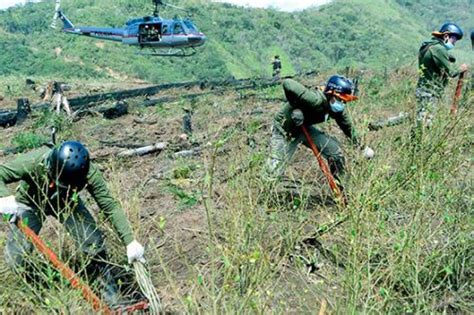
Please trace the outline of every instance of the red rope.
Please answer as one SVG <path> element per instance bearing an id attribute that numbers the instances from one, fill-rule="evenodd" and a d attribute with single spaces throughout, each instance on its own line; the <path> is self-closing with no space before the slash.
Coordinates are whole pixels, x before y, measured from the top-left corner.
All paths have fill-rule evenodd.
<path id="1" fill-rule="evenodd" d="M 91 290 L 89 286 L 82 282 L 78 276 L 67 266 L 61 261 L 59 259 L 55 253 L 47 246 L 41 238 L 24 223 L 20 220 L 18 220 L 17 226 L 43 255 L 47 258 L 54 267 L 60 272 L 63 277 L 69 281 L 72 287 L 81 291 L 84 298 L 92 307 L 94 311 L 102 313 L 102 314 L 111 315 L 112 313 L 108 306 Z"/>

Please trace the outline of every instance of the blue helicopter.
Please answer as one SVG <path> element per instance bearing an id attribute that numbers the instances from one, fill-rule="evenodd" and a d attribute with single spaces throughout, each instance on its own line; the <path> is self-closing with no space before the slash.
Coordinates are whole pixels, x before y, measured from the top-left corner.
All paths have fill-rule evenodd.
<path id="1" fill-rule="evenodd" d="M 116 41 L 128 45 L 150 50 L 149 52 L 144 52 L 140 51 L 139 54 L 153 56 L 173 56 L 182 57 L 191 56 L 196 53 L 196 47 L 203 46 L 207 39 L 204 33 L 200 32 L 190 19 L 175 18 L 171 19 L 164 19 L 159 16 L 158 9 L 159 5 L 181 8 L 164 3 L 160 0 L 153 0 L 155 7 L 153 15 L 129 20 L 123 28 L 91 27 L 76 27 L 64 14 L 60 8 L 60 0 L 56 0 L 56 4 L 55 13 L 51 27 L 55 28 L 58 17 L 63 23 L 63 30 L 65 33 L 92 37 L 98 39 Z"/>

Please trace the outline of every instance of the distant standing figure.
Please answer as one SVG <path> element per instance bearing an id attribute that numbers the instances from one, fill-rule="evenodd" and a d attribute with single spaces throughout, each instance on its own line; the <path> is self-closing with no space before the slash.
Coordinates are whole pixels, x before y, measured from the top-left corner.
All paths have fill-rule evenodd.
<path id="1" fill-rule="evenodd" d="M 472 31 L 471 32 L 471 42 L 472 48 L 474 51 L 474 30 Z"/>
<path id="2" fill-rule="evenodd" d="M 272 60 L 273 69 L 273 73 L 272 75 L 274 79 L 279 79 L 280 77 L 281 67 L 282 69 L 281 61 L 278 55 L 277 54 L 274 58 L 273 62 Z"/>
<path id="3" fill-rule="evenodd" d="M 189 107 L 183 107 L 183 109 L 184 113 L 182 123 L 183 121 L 183 133 L 187 135 L 188 136 L 192 136 L 192 131 L 193 133 L 192 126 L 192 115 L 193 113 L 191 108 Z"/>

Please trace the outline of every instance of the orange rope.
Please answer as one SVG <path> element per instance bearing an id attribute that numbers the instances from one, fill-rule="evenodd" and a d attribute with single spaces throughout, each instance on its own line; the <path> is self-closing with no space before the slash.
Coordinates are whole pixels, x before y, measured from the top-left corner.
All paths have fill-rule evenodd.
<path id="1" fill-rule="evenodd" d="M 309 144 L 311 149 L 316 157 L 320 167 L 323 173 L 326 177 L 329 183 L 329 185 L 331 189 L 339 200 L 341 200 L 345 205 L 344 197 L 343 199 L 342 193 L 339 187 L 336 183 L 334 178 L 329 169 L 329 168 L 321 156 L 321 155 L 313 141 L 309 133 L 304 125 L 301 126 L 303 132 L 305 135 L 306 139 Z"/>
<path id="2" fill-rule="evenodd" d="M 79 278 L 70 268 L 60 261 L 56 254 L 47 246 L 41 238 L 24 223 L 20 220 L 18 220 L 17 225 L 18 227 L 34 245 L 51 263 L 61 274 L 64 278 L 68 280 L 73 288 L 80 290 L 85 300 L 90 303 L 94 311 L 104 314 L 109 315 L 113 313 L 106 304 L 85 284 Z"/>
<path id="3" fill-rule="evenodd" d="M 149 309 L 149 305 L 147 302 L 143 301 L 142 301 L 135 304 L 119 308 L 115 310 L 114 310 L 113 314 L 116 315 L 126 314 L 130 314 L 137 311 L 142 311 L 147 310 Z"/>
<path id="4" fill-rule="evenodd" d="M 466 71 L 460 73 L 456 88 L 454 97 L 453 102 L 451 107 L 451 111 L 450 111 L 452 115 L 456 115 L 457 111 L 457 105 L 459 100 L 461 96 L 462 89 L 464 78 Z"/>

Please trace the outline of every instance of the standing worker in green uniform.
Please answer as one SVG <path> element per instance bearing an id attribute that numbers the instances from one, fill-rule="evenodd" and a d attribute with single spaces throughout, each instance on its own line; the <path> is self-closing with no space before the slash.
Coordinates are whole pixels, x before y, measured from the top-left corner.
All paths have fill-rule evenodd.
<path id="1" fill-rule="evenodd" d="M 472 50 L 474 50 L 474 30 L 472 31 L 471 32 L 471 37 L 470 35 L 471 41 Z"/>
<path id="2" fill-rule="evenodd" d="M 273 79 L 277 80 L 280 79 L 280 75 L 282 66 L 281 61 L 279 55 L 275 55 L 277 56 L 274 56 L 274 60 L 272 61 L 273 71 L 272 73 Z"/>
<path id="3" fill-rule="evenodd" d="M 457 77 L 460 73 L 468 70 L 468 64 L 462 64 L 459 68 L 454 65 L 455 59 L 449 55 L 448 51 L 454 48 L 457 41 L 463 38 L 463 31 L 459 26 L 453 23 L 446 23 L 441 26 L 439 31 L 432 33 L 433 37 L 431 40 L 423 42 L 419 51 L 419 72 L 420 74 L 416 90 L 416 96 L 418 105 L 417 112 L 417 125 L 428 127 L 431 125 L 438 104 L 444 93 L 445 87 L 447 86 L 449 77 Z"/>
<path id="4" fill-rule="evenodd" d="M 308 131 L 314 143 L 323 157 L 327 159 L 332 174 L 339 182 L 340 188 L 340 178 L 344 171 L 345 163 L 342 148 L 336 139 L 314 127 L 313 125 L 321 123 L 333 118 L 354 146 L 361 147 L 355 129 L 345 108 L 346 103 L 356 100 L 357 96 L 353 95 L 353 83 L 343 76 L 333 75 L 329 79 L 324 89 L 311 90 L 291 79 L 286 79 L 283 83 L 284 92 L 288 102 L 275 116 L 272 129 L 271 148 L 271 155 L 268 162 L 269 171 L 274 179 L 281 175 L 297 148 L 298 144 L 302 143 L 306 146 L 310 147 L 301 128 L 303 124 Z M 369 159 L 374 156 L 374 152 L 370 147 L 365 147 L 363 152 L 365 157 Z"/>
<path id="5" fill-rule="evenodd" d="M 111 195 L 102 174 L 90 161 L 88 150 L 80 142 L 66 141 L 58 147 L 52 148 L 44 147 L 25 154 L 0 166 L 0 213 L 20 218 L 36 233 L 39 233 L 47 215 L 55 216 L 65 227 L 67 231 L 74 239 L 79 249 L 88 257 L 90 262 L 86 268 L 87 274 L 93 279 L 98 279 L 102 285 L 103 297 L 108 304 L 113 305 L 118 302 L 118 293 L 117 286 L 110 272 L 110 268 L 106 262 L 107 256 L 104 244 L 104 236 L 97 226 L 95 221 L 78 195 L 79 191 L 86 189 L 95 200 L 101 210 L 111 222 L 120 238 L 126 247 L 129 264 L 136 260 L 144 262 L 144 247 L 135 240 L 128 220 L 121 206 Z M 28 271 L 27 257 L 32 249 L 32 245 L 13 223 L 5 249 L 5 257 L 8 264 L 19 273 Z M 15 182 L 20 182 L 15 195 L 11 194 L 6 185 Z M 34 279 L 34 275 L 26 272 L 26 276 L 30 279 Z"/>

